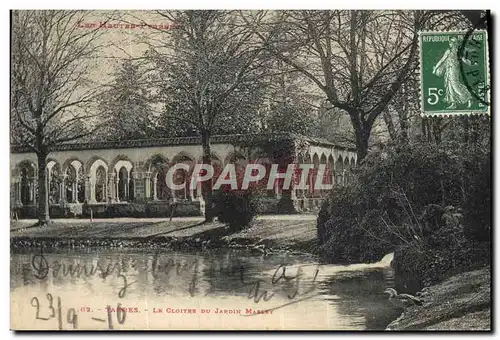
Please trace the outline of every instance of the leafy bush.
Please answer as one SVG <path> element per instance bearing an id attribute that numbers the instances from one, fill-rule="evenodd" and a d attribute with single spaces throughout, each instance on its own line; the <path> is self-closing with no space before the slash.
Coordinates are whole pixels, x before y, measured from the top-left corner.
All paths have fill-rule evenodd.
<path id="1" fill-rule="evenodd" d="M 465 232 L 467 236 L 475 241 L 484 242 L 490 241 L 491 231 L 491 192 L 492 188 L 491 179 L 491 158 L 489 152 L 478 152 L 471 155 L 465 163 L 465 172 L 471 175 L 464 189 L 464 202 L 462 206 L 464 213 Z"/>
<path id="2" fill-rule="evenodd" d="M 259 213 L 263 210 L 263 200 L 264 196 L 262 190 L 256 187 L 252 187 L 247 190 L 221 190 L 217 191 L 214 197 L 218 219 L 223 223 L 227 223 L 231 229 L 236 232 L 243 229 L 249 225 L 257 215 Z"/>
<path id="3" fill-rule="evenodd" d="M 398 285 L 404 289 L 419 290 L 424 286 L 435 283 L 446 277 L 477 267 L 483 266 L 489 263 L 490 254 L 488 245 L 475 242 L 468 237 L 463 223 L 464 219 L 460 208 L 449 206 L 442 210 L 441 220 L 442 224 L 429 236 L 425 243 L 412 242 L 414 247 L 400 247 L 396 250 L 393 265 L 397 273 Z"/>

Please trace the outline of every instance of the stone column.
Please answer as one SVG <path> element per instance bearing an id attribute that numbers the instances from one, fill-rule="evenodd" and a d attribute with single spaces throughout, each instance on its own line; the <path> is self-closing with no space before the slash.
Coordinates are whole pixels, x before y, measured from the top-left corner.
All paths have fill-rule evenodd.
<path id="1" fill-rule="evenodd" d="M 67 174 L 63 174 L 61 177 L 61 181 L 59 187 L 60 190 L 58 191 L 60 192 L 59 201 L 60 204 L 63 205 L 66 203 L 66 186 Z"/>
<path id="2" fill-rule="evenodd" d="M 290 192 L 291 192 L 290 194 L 292 199 L 297 199 L 297 191 L 296 186 L 294 180 L 292 180 L 290 184 Z"/>
<path id="3" fill-rule="evenodd" d="M 85 196 L 88 203 L 92 204 L 96 203 L 95 194 L 95 183 L 92 183 L 92 180 L 90 175 L 87 175 L 85 179 Z"/>
<path id="4" fill-rule="evenodd" d="M 114 182 L 110 184 L 110 188 L 111 186 L 113 187 L 115 192 L 114 193 L 114 197 L 116 202 L 120 202 L 119 189 L 119 175 L 115 176 L 114 177 Z"/>
<path id="5" fill-rule="evenodd" d="M 72 198 L 71 202 L 74 203 L 79 203 L 78 200 L 78 183 L 77 181 L 73 183 L 72 184 Z M 77 179 L 78 181 L 78 178 Z"/>
<path id="6" fill-rule="evenodd" d="M 127 177 L 125 181 L 124 193 L 124 197 L 126 201 L 128 201 L 130 196 L 129 190 L 130 186 L 130 182 L 131 180 L 128 174 Z"/>
<path id="7" fill-rule="evenodd" d="M 109 202 L 109 195 L 110 189 L 109 191 L 110 186 L 107 184 L 109 184 L 107 180 L 104 184 L 104 193 L 103 197 L 104 197 L 106 202 Z"/>
<path id="8" fill-rule="evenodd" d="M 110 172 L 108 175 L 108 182 L 107 180 L 108 185 L 107 186 L 109 189 L 108 196 L 109 194 L 109 201 L 113 203 L 113 202 L 117 202 L 116 201 L 117 194 L 115 189 L 116 187 L 114 183 L 115 183 L 115 174 L 114 172 Z"/>
<path id="9" fill-rule="evenodd" d="M 78 201 L 78 192 L 79 174 L 79 169 L 77 169 L 75 175 L 75 179 L 73 183 L 72 184 L 72 202 L 75 203 L 81 203 L 79 202 Z"/>
<path id="10" fill-rule="evenodd" d="M 317 180 L 321 181 L 320 183 L 324 185 L 325 184 L 329 184 L 328 179 L 329 173 L 329 169 L 327 164 L 326 163 L 325 168 L 322 178 Z M 324 189 L 320 189 L 319 192 L 321 198 L 324 198 L 327 193 L 328 192 Z"/>
<path id="11" fill-rule="evenodd" d="M 18 205 L 22 205 L 21 196 L 21 178 L 19 177 L 17 181 L 16 183 L 15 181 L 15 204 Z"/>
<path id="12" fill-rule="evenodd" d="M 192 174 L 190 177 L 186 172 L 185 184 L 184 182 L 185 189 L 184 191 L 186 194 L 189 189 L 189 196 L 191 201 L 194 201 L 195 199 L 195 192 L 196 188 L 194 188 L 191 186 Z M 187 198 L 186 196 L 185 198 Z"/>
<path id="13" fill-rule="evenodd" d="M 138 183 L 140 178 L 140 174 L 137 172 L 135 172 L 131 174 L 131 179 L 130 177 L 129 182 L 127 188 L 127 193 L 128 201 L 136 200 L 137 188 L 139 185 L 140 187 L 142 183 Z M 133 185 L 132 191 L 130 191 L 130 181 L 132 181 Z"/>
<path id="14" fill-rule="evenodd" d="M 27 201 L 28 205 L 32 204 L 33 200 L 33 183 L 32 181 L 28 181 L 27 185 L 28 189 L 28 194 Z"/>
<path id="15" fill-rule="evenodd" d="M 143 201 L 146 199 L 145 190 L 144 173 L 138 172 L 133 172 L 132 175 L 133 187 L 133 191 L 129 193 L 129 197 L 129 201 Z M 131 197 L 130 195 L 131 193 L 132 195 Z"/>
<path id="16" fill-rule="evenodd" d="M 197 181 L 196 184 L 196 199 L 200 201 L 203 201 L 203 194 L 202 189 L 203 191 L 202 184 L 202 183 Z"/>
<path id="17" fill-rule="evenodd" d="M 152 198 L 153 200 L 157 200 L 158 199 L 157 196 L 157 176 L 155 176 L 153 180 L 153 194 Z"/>
<path id="18" fill-rule="evenodd" d="M 303 171 L 296 170 L 297 172 L 297 178 L 296 182 L 299 186 L 303 175 Z M 305 197 L 305 190 L 303 189 L 297 189 L 298 191 L 298 198 L 300 199 L 304 199 Z"/>
<path id="19" fill-rule="evenodd" d="M 308 182 L 308 188 L 306 192 L 306 197 L 310 198 L 314 197 L 314 192 L 313 177 L 315 173 L 315 169 L 314 167 L 310 169 L 308 175 L 308 179 L 307 184 Z"/>
<path id="20" fill-rule="evenodd" d="M 33 193 L 32 198 L 32 204 L 33 204 L 37 205 L 39 197 L 38 182 L 38 178 L 36 177 L 34 177 L 32 183 L 32 189 Z M 49 190 L 48 187 L 48 183 L 46 186 L 46 194 L 48 195 Z M 48 198 L 47 201 L 48 203 Z"/>
<path id="21" fill-rule="evenodd" d="M 336 184 L 335 181 L 335 166 L 333 165 L 330 171 L 331 171 L 331 182 L 334 186 Z"/>
<path id="22" fill-rule="evenodd" d="M 134 180 L 133 179 L 131 176 L 131 173 L 127 173 L 127 175 L 124 180 L 124 189 L 123 187 L 124 195 L 124 201 L 129 201 L 130 195 L 130 181 Z"/>
<path id="23" fill-rule="evenodd" d="M 15 179 L 11 179 L 9 190 L 10 189 L 9 195 L 10 193 L 10 206 L 11 212 L 12 214 L 12 209 L 17 205 L 16 203 L 17 187 L 17 183 L 13 180 Z M 12 215 L 11 216 L 12 218 Z"/>
<path id="24" fill-rule="evenodd" d="M 282 196 L 281 195 L 279 191 L 280 180 L 279 179 L 275 181 L 274 188 L 274 192 L 275 198 L 279 198 L 278 199 Z"/>
<path id="25" fill-rule="evenodd" d="M 144 175 L 145 178 L 144 187 L 145 188 L 144 193 L 145 199 L 150 199 L 151 197 L 151 172 L 145 172 Z"/>
<path id="26" fill-rule="evenodd" d="M 36 177 L 33 177 L 29 183 L 29 204 L 35 204 L 36 202 L 36 190 L 37 182 Z"/>

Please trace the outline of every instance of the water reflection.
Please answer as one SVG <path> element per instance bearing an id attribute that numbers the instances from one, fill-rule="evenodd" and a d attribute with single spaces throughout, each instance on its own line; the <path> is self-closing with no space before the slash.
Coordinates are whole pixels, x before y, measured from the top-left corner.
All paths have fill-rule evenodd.
<path id="1" fill-rule="evenodd" d="M 386 288 L 393 285 L 393 277 L 390 269 L 381 265 L 358 265 L 348 266 L 320 265 L 314 257 L 284 254 L 265 256 L 234 250 L 195 253 L 153 252 L 145 250 L 106 250 L 92 249 L 73 251 L 45 251 L 35 250 L 11 255 L 11 296 L 27 289 L 31 292 L 78 292 L 80 297 L 87 297 L 91 302 L 98 297 L 120 299 L 125 298 L 129 301 L 146 301 L 146 306 L 178 298 L 200 304 L 203 298 L 209 298 L 217 304 L 221 301 L 226 305 L 248 306 L 265 310 L 290 303 L 296 304 L 281 308 L 281 325 L 285 325 L 283 318 L 301 320 L 309 316 L 314 322 L 322 322 L 332 329 L 383 329 L 402 312 L 393 308 L 382 293 Z M 256 302 L 255 296 L 264 294 L 268 297 Z"/>
<path id="2" fill-rule="evenodd" d="M 363 316 L 364 324 L 367 329 L 378 330 L 385 329 L 386 325 L 395 319 L 401 314 L 401 310 L 395 308 L 391 305 L 387 303 L 387 296 L 383 294 L 385 288 L 393 285 L 393 277 L 390 268 L 384 268 L 380 269 L 368 269 L 358 272 L 342 272 L 326 281 L 325 286 L 327 290 L 330 294 L 335 294 L 339 297 L 338 304 L 339 312 L 343 315 L 356 315 Z"/>

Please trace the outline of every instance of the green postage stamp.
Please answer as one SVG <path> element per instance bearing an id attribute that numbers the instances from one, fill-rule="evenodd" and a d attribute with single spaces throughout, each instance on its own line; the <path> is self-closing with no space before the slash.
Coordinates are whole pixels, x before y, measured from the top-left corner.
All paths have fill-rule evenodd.
<path id="1" fill-rule="evenodd" d="M 420 77 L 421 111 L 424 116 L 447 116 L 469 114 L 489 114 L 490 86 L 487 34 L 485 30 L 476 30 L 467 32 L 420 32 L 419 42 L 420 46 Z"/>

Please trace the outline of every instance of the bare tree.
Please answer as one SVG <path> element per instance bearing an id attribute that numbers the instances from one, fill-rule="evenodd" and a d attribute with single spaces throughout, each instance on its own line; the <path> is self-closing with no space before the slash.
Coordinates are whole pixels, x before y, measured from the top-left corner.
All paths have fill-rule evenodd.
<path id="1" fill-rule="evenodd" d="M 368 145 L 373 125 L 404 81 L 407 75 L 413 68 L 418 45 L 418 32 L 428 18 L 429 13 L 418 11 L 409 12 L 397 11 L 286 11 L 277 13 L 268 23 L 268 29 L 264 31 L 254 26 L 256 34 L 265 42 L 265 46 L 274 56 L 290 65 L 303 74 L 324 93 L 332 106 L 343 110 L 348 114 L 355 133 L 355 139 L 359 160 L 363 159 L 368 151 Z"/>
<path id="2" fill-rule="evenodd" d="M 140 64 L 130 59 L 126 59 L 117 69 L 112 75 L 112 79 L 106 90 L 101 93 L 98 97 L 98 109 L 107 122 L 106 126 L 100 130 L 96 137 L 98 139 L 132 139 L 145 138 L 154 136 L 156 124 L 152 110 L 150 106 L 150 89 L 141 69 Z"/>
<path id="3" fill-rule="evenodd" d="M 260 95 L 263 89 L 259 81 L 263 76 L 266 62 L 270 59 L 263 58 L 263 50 L 259 41 L 255 41 L 253 33 L 234 12 L 228 11 L 171 11 L 158 13 L 175 25 L 176 29 L 159 30 L 159 36 L 156 40 L 150 38 L 148 56 L 154 63 L 153 81 L 158 89 L 158 97 L 163 106 L 163 113 L 171 120 L 177 121 L 182 125 L 189 125 L 201 135 L 201 143 L 203 150 L 203 162 L 211 165 L 212 157 L 210 139 L 214 132 L 225 126 L 229 132 L 233 126 L 253 126 L 252 122 L 248 121 L 254 117 L 260 102 Z M 212 207 L 212 190 L 208 182 L 204 182 L 201 187 L 206 204 L 205 220 L 210 222 L 213 218 Z"/>
<path id="4" fill-rule="evenodd" d="M 261 130 L 273 133 L 296 133 L 310 136 L 317 132 L 316 128 L 319 124 L 319 105 L 314 105 L 321 101 L 322 97 L 314 93 L 310 95 L 302 86 L 304 80 L 301 74 L 292 70 L 290 66 L 278 60 L 270 67 L 266 83 L 265 99 L 259 113 L 262 124 Z"/>
<path id="5" fill-rule="evenodd" d="M 435 120 L 420 117 L 419 72 L 415 63 L 414 67 L 409 71 L 407 76 L 383 112 L 383 118 L 388 130 L 390 136 L 393 141 L 405 143 L 409 142 L 413 134 L 418 131 L 428 140 L 433 139 L 438 142 L 442 133 L 449 124 L 444 124 Z M 429 29 L 444 31 L 453 30 L 468 30 L 480 21 L 479 11 L 430 11 L 427 15 L 425 26 Z M 416 123 L 420 123 L 421 128 L 416 128 Z M 477 21 L 473 21 L 476 17 Z"/>
<path id="6" fill-rule="evenodd" d="M 27 147 L 37 155 L 38 167 L 38 217 L 40 225 L 49 221 L 49 208 L 47 196 L 47 186 L 46 165 L 47 157 L 54 146 L 80 139 L 92 133 L 95 128 L 92 123 L 92 118 L 96 116 L 96 111 L 90 108 L 93 99 L 98 90 L 88 78 L 93 66 L 97 62 L 94 58 L 100 46 L 94 43 L 103 30 L 94 29 L 90 30 L 78 27 L 78 23 L 92 13 L 87 11 L 46 10 L 28 11 L 12 11 L 11 87 L 11 114 L 13 143 Z"/>
<path id="7" fill-rule="evenodd" d="M 418 72 L 411 72 L 406 79 L 402 84 L 399 90 L 393 97 L 383 112 L 382 116 L 388 131 L 390 139 L 394 142 L 407 143 L 411 141 L 414 123 L 420 119 L 419 96 Z"/>

